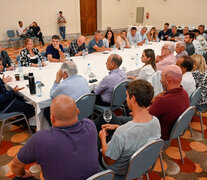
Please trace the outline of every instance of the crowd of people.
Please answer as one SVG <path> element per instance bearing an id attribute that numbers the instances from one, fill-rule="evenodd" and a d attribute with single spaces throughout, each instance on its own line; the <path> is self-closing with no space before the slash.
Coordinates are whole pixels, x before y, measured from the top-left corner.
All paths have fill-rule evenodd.
<path id="1" fill-rule="evenodd" d="M 110 74 L 105 76 L 95 88 L 93 92 L 96 96 L 96 105 L 110 106 L 114 87 L 120 83 L 129 79 L 133 80 L 126 86 L 126 104 L 130 112 L 131 119 L 124 123 L 116 118 L 115 114 L 113 114 L 113 124 L 103 124 L 97 123 L 97 118 L 94 122 L 86 118 L 77 120 L 79 111 L 76 106 L 75 101 L 83 95 L 90 92 L 88 82 L 82 76 L 78 75 L 78 68 L 74 61 L 67 61 L 64 54 L 64 50 L 58 35 L 53 35 L 51 44 L 46 48 L 46 56 L 50 62 L 62 62 L 61 69 L 57 72 L 55 82 L 51 88 L 50 95 L 52 101 L 51 106 L 45 109 L 44 115 L 52 127 L 48 130 L 40 130 L 33 135 L 19 152 L 12 162 L 12 171 L 17 175 L 23 178 L 33 177 L 31 172 L 24 169 L 25 165 L 36 162 L 40 165 L 45 179 L 64 179 L 65 176 L 69 179 L 85 179 L 103 169 L 112 169 L 116 174 L 121 175 L 125 174 L 129 165 L 129 160 L 133 153 L 148 142 L 161 138 L 169 141 L 171 129 L 178 118 L 190 105 L 190 96 L 198 87 L 202 88 L 201 97 L 196 108 L 203 112 L 207 112 L 207 67 L 205 57 L 207 49 L 207 44 L 206 40 L 207 36 L 204 32 L 204 26 L 200 25 L 197 29 L 190 32 L 188 27 L 184 27 L 183 33 L 178 33 L 176 25 L 169 29 L 169 24 L 165 22 L 163 30 L 158 33 L 154 26 L 147 33 L 147 28 L 143 27 L 139 33 L 135 26 L 127 33 L 124 29 L 116 39 L 113 31 L 107 30 L 103 40 L 101 31 L 96 31 L 93 38 L 88 45 L 85 42 L 85 36 L 80 36 L 71 42 L 68 52 L 71 56 L 80 56 L 85 52 L 92 53 L 112 50 L 115 47 L 121 49 L 133 46 L 140 46 L 151 41 L 167 41 L 162 45 L 161 54 L 156 56 L 153 49 L 144 49 L 140 60 L 145 64 L 137 72 L 135 76 L 127 76 L 127 73 L 120 69 L 123 60 L 121 56 L 117 54 L 111 54 L 106 61 L 106 67 Z M 11 81 L 11 77 L 7 77 L 3 76 L 0 80 L 0 111 L 8 112 L 17 111 L 24 112 L 28 119 L 34 116 L 34 109 L 15 93 L 23 88 L 15 87 L 9 91 L 5 88 L 5 84 Z M 37 48 L 34 47 L 31 39 L 25 38 L 25 47 L 20 54 L 20 61 L 22 66 L 37 66 L 38 60 L 42 61 L 42 57 Z M 161 81 L 164 91 L 154 97 L 154 88 L 148 81 L 157 71 L 161 71 Z M 7 53 L 0 48 L 0 72 L 12 70 L 12 62 Z M 67 23 L 63 18 L 59 18 L 60 23 Z M 109 131 L 113 131 L 113 135 L 108 139 Z M 97 129 L 97 124 L 102 128 Z M 42 62 L 42 66 L 46 65 Z"/>

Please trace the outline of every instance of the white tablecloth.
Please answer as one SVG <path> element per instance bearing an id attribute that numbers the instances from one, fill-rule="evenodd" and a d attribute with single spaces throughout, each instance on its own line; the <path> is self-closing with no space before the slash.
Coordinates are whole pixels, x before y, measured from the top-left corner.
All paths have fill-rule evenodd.
<path id="1" fill-rule="evenodd" d="M 9 75 L 13 77 L 13 81 L 7 84 L 9 87 L 13 87 L 17 85 L 20 87 L 26 87 L 18 93 L 21 95 L 35 107 L 36 122 L 37 130 L 48 128 L 48 124 L 43 115 L 43 112 L 45 108 L 50 106 L 51 101 L 50 94 L 50 90 L 56 77 L 56 72 L 60 69 L 61 63 L 48 63 L 48 65 L 39 70 L 39 68 L 29 67 L 24 67 L 22 72 L 26 73 L 33 72 L 35 77 L 35 81 L 39 80 L 45 85 L 42 89 L 42 97 L 37 97 L 37 95 L 30 95 L 29 88 L 25 86 L 28 84 L 28 80 L 15 81 L 14 74 L 18 73 L 18 68 L 14 71 L 10 71 L 4 72 L 5 75 Z M 108 54 L 98 53 L 88 54 L 84 60 L 83 57 L 72 57 L 72 59 L 77 65 L 78 69 L 78 73 L 84 77 L 89 80 L 87 73 L 87 66 L 90 62 L 92 71 L 96 75 L 96 79 L 99 81 L 108 74 L 105 63 L 110 54 L 115 52 L 113 51 Z M 143 63 L 141 61 L 141 56 L 144 49 L 149 48 L 155 50 L 155 54 L 157 55 L 161 53 L 161 49 L 163 42 L 158 43 L 152 43 L 147 45 L 143 45 L 142 47 L 128 49 L 124 49 L 124 51 L 118 50 L 117 49 L 115 53 L 119 54 L 123 58 L 123 62 L 120 68 L 124 68 L 127 72 L 128 71 L 143 67 Z M 133 55 L 136 57 L 136 53 L 138 53 L 138 64 L 136 67 L 135 60 L 131 60 L 130 56 Z M 92 91 L 94 88 L 94 84 L 88 83 Z M 98 83 L 96 81 L 95 85 Z"/>

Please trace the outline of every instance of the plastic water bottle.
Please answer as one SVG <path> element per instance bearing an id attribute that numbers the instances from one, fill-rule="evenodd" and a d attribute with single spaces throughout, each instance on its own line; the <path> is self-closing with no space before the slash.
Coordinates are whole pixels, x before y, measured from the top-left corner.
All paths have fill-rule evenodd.
<path id="1" fill-rule="evenodd" d="M 19 74 L 20 76 L 20 80 L 24 79 L 23 78 L 23 69 L 19 60 L 18 65 Z"/>
<path id="2" fill-rule="evenodd" d="M 137 67 L 138 65 L 138 53 L 136 53 L 135 64 Z"/>
<path id="3" fill-rule="evenodd" d="M 91 67 L 90 63 L 88 63 L 87 68 L 87 74 L 89 75 L 91 72 Z"/>
<path id="4" fill-rule="evenodd" d="M 68 61 L 70 61 L 70 53 L 68 53 L 67 58 Z"/>
<path id="5" fill-rule="evenodd" d="M 37 97 L 41 97 L 42 96 L 41 83 L 40 81 L 36 81 L 36 91 Z"/>
<path id="6" fill-rule="evenodd" d="M 39 70 L 42 70 L 42 64 L 40 58 L 38 56 L 38 64 Z"/>
<path id="7" fill-rule="evenodd" d="M 85 50 L 84 48 L 82 54 L 83 59 L 85 59 L 85 54 L 86 56 Z"/>

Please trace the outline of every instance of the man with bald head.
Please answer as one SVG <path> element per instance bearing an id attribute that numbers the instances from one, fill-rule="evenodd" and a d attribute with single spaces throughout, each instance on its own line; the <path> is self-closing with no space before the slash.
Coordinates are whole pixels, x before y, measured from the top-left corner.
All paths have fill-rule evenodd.
<path id="1" fill-rule="evenodd" d="M 28 170 L 23 169 L 27 165 L 35 162 L 40 165 L 45 180 L 61 180 L 65 179 L 84 180 L 91 176 L 99 171 L 98 157 L 97 146 L 97 132 L 96 128 L 94 124 L 91 120 L 85 118 L 79 121 L 77 116 L 79 112 L 76 106 L 75 102 L 72 98 L 65 95 L 59 95 L 52 101 L 51 108 L 51 119 L 53 126 L 50 130 L 41 130 L 35 133 L 20 150 L 17 155 L 12 162 L 12 169 L 13 173 L 22 178 L 32 177 L 34 175 Z"/>
<path id="2" fill-rule="evenodd" d="M 83 36 L 79 36 L 77 40 L 73 40 L 71 43 L 69 47 L 69 51 L 68 49 L 70 56 L 81 56 L 83 54 L 83 50 L 87 50 L 87 47 L 85 41 L 85 37 Z"/>
<path id="3" fill-rule="evenodd" d="M 182 77 L 182 72 L 180 68 L 176 65 L 168 65 L 162 72 L 162 76 L 161 81 L 162 85 L 165 90 L 162 94 L 157 96 L 154 100 L 152 104 L 149 108 L 150 115 L 151 114 L 155 116 L 159 119 L 161 127 L 161 138 L 165 140 L 168 140 L 170 136 L 171 130 L 174 124 L 177 119 L 190 105 L 189 98 L 187 93 L 183 88 L 181 85 Z"/>
<path id="4" fill-rule="evenodd" d="M 96 85 L 94 92 L 96 95 L 96 104 L 99 105 L 106 106 L 110 106 L 110 105 L 112 98 L 113 91 L 115 87 L 116 86 L 123 81 L 126 80 L 126 74 L 121 70 L 119 68 L 122 63 L 122 58 L 120 55 L 116 54 L 113 54 L 109 56 L 106 63 L 107 70 L 110 70 L 109 75 L 105 76 L 101 81 L 97 87 Z"/>

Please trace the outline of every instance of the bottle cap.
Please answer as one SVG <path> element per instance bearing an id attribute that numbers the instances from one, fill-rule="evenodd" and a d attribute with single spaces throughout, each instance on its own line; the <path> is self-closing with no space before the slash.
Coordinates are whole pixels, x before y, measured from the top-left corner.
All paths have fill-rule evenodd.
<path id="1" fill-rule="evenodd" d="M 36 84 L 41 83 L 40 81 L 36 81 Z"/>
<path id="2" fill-rule="evenodd" d="M 33 76 L 33 73 L 30 73 L 27 75 L 32 76 Z"/>

